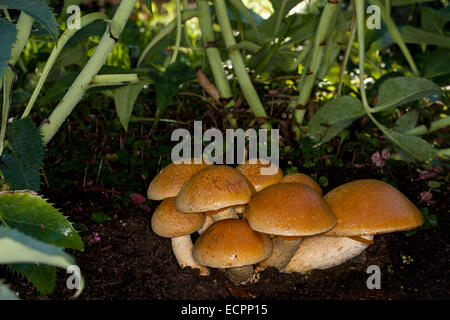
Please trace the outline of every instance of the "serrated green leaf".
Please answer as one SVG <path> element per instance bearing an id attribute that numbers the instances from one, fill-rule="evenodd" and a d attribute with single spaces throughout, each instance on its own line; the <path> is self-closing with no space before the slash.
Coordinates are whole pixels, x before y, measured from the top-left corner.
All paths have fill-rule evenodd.
<path id="1" fill-rule="evenodd" d="M 361 102 L 356 98 L 349 96 L 345 96 L 329 101 L 314 114 L 309 123 L 309 135 L 317 140 L 318 136 L 321 142 L 327 142 L 335 136 L 354 121 L 365 114 L 365 111 Z"/>
<path id="2" fill-rule="evenodd" d="M 398 119 L 395 124 L 395 125 L 394 129 L 399 132 L 402 133 L 406 132 L 410 130 L 416 126 L 419 116 L 418 112 L 413 110 L 414 111 L 407 112 L 400 117 Z"/>
<path id="3" fill-rule="evenodd" d="M 10 270 L 19 274 L 26 279 L 38 290 L 41 295 L 47 295 L 53 292 L 56 285 L 56 267 L 42 264 L 27 264 L 24 263 L 20 264 L 10 264 L 9 267 Z"/>
<path id="4" fill-rule="evenodd" d="M 57 246 L 42 242 L 16 230 L 0 226 L 0 264 L 8 264 L 13 270 L 22 274 L 40 290 L 45 294 L 49 293 L 53 290 L 54 286 L 51 279 L 54 275 L 55 267 L 67 268 L 69 266 L 75 265 L 75 261 L 73 257 L 63 251 L 63 249 Z M 80 283 L 82 287 L 77 294 L 79 294 L 83 288 L 83 280 Z M 50 283 L 46 283 L 46 280 L 50 280 Z M 46 278 L 50 275 L 50 279 Z"/>
<path id="5" fill-rule="evenodd" d="M 14 291 L 11 290 L 8 286 L 4 284 L 0 281 L 0 301 L 9 300 L 19 300 L 19 299 Z"/>
<path id="6" fill-rule="evenodd" d="M 11 9 L 15 9 L 20 10 L 24 12 L 30 16 L 44 27 L 49 33 L 56 42 L 59 35 L 58 29 L 58 25 L 54 15 L 46 0 L 0 0 L 0 6 L 4 6 Z"/>
<path id="7" fill-rule="evenodd" d="M 440 87 L 432 82 L 423 78 L 411 77 L 397 77 L 388 79 L 381 85 L 378 95 L 378 100 L 373 110 L 374 112 L 378 112 L 384 110 L 396 107 L 421 98 L 433 95 L 441 95 L 443 93 Z"/>
<path id="8" fill-rule="evenodd" d="M 84 245 L 80 237 L 69 221 L 56 209 L 42 198 L 33 192 L 27 191 L 16 192 L 10 191 L 5 191 L 0 193 L 0 221 L 4 221 L 9 228 L 14 228 L 38 240 L 65 248 L 73 249 L 83 251 Z"/>
<path id="9" fill-rule="evenodd" d="M 129 122 L 133 109 L 135 103 L 141 91 L 144 87 L 144 83 L 140 82 L 141 83 L 134 83 L 111 91 L 115 104 L 117 114 L 122 125 L 127 132 L 128 126 Z"/>
<path id="10" fill-rule="evenodd" d="M 0 51 L 0 79 L 2 79 L 3 74 L 3 70 L 8 66 L 8 62 L 11 57 L 11 51 L 14 43 L 16 39 L 17 31 L 15 25 L 5 19 L 0 19 L 0 44 L 1 42 Z"/>
<path id="11" fill-rule="evenodd" d="M 43 158 L 44 150 L 40 131 L 28 117 L 23 119 L 14 119 L 12 123 L 8 126 L 7 134 L 9 145 L 5 150 L 1 158 L 0 169 L 11 186 L 15 190 L 30 189 L 28 190 L 38 191 L 40 186 L 40 168 Z"/>
<path id="12" fill-rule="evenodd" d="M 381 124 L 377 124 L 381 131 L 396 145 L 401 149 L 408 155 L 420 161 L 426 162 L 431 160 L 435 158 L 437 154 L 436 151 L 431 144 L 424 140 L 418 137 L 410 135 L 397 132 L 389 129 Z"/>

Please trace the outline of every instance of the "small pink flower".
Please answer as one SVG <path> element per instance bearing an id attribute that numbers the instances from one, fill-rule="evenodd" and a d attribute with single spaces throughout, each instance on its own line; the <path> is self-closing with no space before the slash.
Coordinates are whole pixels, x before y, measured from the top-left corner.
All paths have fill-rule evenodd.
<path id="1" fill-rule="evenodd" d="M 146 212 L 150 212 L 151 210 L 148 206 L 142 205 L 139 207 Z"/>
<path id="2" fill-rule="evenodd" d="M 384 166 L 385 162 L 381 159 L 381 156 L 379 152 L 378 151 L 374 153 L 373 153 L 371 157 L 372 162 L 378 167 L 380 167 Z"/>
<path id="3" fill-rule="evenodd" d="M 382 155 L 381 153 L 383 159 L 389 159 L 391 155 L 390 154 L 389 150 L 387 149 L 383 149 L 382 151 Z"/>
<path id="4" fill-rule="evenodd" d="M 141 153 L 138 149 L 136 152 L 137 157 L 138 155 L 139 157 Z"/>
<path id="5" fill-rule="evenodd" d="M 142 204 L 142 203 L 146 201 L 146 198 L 142 195 L 137 193 L 133 193 L 129 195 L 130 198 L 136 206 L 138 206 Z"/>
<path id="6" fill-rule="evenodd" d="M 144 180 L 146 180 L 146 176 L 143 174 L 141 174 L 141 178 Z"/>
<path id="7" fill-rule="evenodd" d="M 427 192 L 422 192 L 420 193 L 420 197 L 422 200 L 427 202 L 431 200 L 433 196 L 431 193 L 432 192 L 425 191 Z"/>
<path id="8" fill-rule="evenodd" d="M 279 92 L 278 90 L 269 90 L 269 94 L 273 96 L 277 95 Z"/>
<path id="9" fill-rule="evenodd" d="M 419 169 L 420 175 L 420 179 L 425 180 L 430 179 L 436 176 L 436 173 L 431 171 L 425 171 L 427 170 L 421 171 Z"/>
<path id="10" fill-rule="evenodd" d="M 43 229 L 45 229 L 46 228 L 44 224 L 42 224 L 39 226 Z"/>
<path id="11" fill-rule="evenodd" d="M 89 237 L 89 242 L 92 243 L 99 242 L 101 239 L 98 233 L 99 232 L 93 232 L 93 237 Z"/>
<path id="12" fill-rule="evenodd" d="M 323 160 L 325 160 L 331 156 L 329 155 L 325 155 L 320 158 Z"/>

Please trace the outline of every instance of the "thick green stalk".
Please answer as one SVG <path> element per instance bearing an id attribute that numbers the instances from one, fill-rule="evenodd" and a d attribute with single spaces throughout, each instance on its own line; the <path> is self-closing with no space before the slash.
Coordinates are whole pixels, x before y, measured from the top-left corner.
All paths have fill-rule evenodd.
<path id="1" fill-rule="evenodd" d="M 215 44 L 215 39 L 212 27 L 212 23 L 208 1 L 202 0 L 197 0 L 197 7 L 199 14 L 199 24 L 201 31 L 204 45 L 206 49 L 206 54 L 210 68 L 213 74 L 215 84 L 221 97 L 227 99 L 232 97 L 232 91 L 222 65 L 222 60 L 219 50 Z"/>
<path id="2" fill-rule="evenodd" d="M 9 61 L 9 64 L 14 66 L 21 54 L 29 38 L 34 20 L 34 19 L 22 11 L 19 17 L 18 21 L 16 25 L 17 31 L 17 36 L 16 41 L 13 46 L 11 53 L 11 57 Z"/>
<path id="3" fill-rule="evenodd" d="M 147 46 L 144 50 L 139 59 L 137 63 L 137 67 L 139 67 L 153 48 L 163 39 L 168 35 L 174 31 L 176 29 L 177 25 L 176 19 L 172 21 L 157 34 Z M 198 16 L 198 12 L 196 11 L 183 11 L 181 14 L 181 18 L 183 23 L 186 21 Z"/>
<path id="4" fill-rule="evenodd" d="M 335 17 L 337 14 L 340 7 L 340 1 L 336 3 L 327 3 L 322 13 L 316 33 L 313 46 L 313 50 L 311 52 L 311 59 L 309 65 L 306 66 L 301 77 L 299 90 L 300 92 L 297 101 L 297 106 L 301 106 L 304 107 L 307 103 L 311 94 L 312 89 L 316 80 L 316 76 L 320 66 L 324 51 L 324 43 L 331 30 L 332 33 L 334 27 Z M 300 124 L 302 123 L 306 110 L 304 109 L 300 109 L 295 111 L 294 117 L 295 121 Z"/>
<path id="5" fill-rule="evenodd" d="M 341 95 L 343 85 L 343 81 L 344 75 L 350 54 L 352 46 L 356 33 L 356 26 L 355 28 L 356 20 L 355 9 L 353 6 L 353 14 L 351 26 L 347 44 L 343 60 L 341 64 L 341 68 L 339 77 L 339 81 L 337 91 L 337 97 L 340 97 Z"/>
<path id="6" fill-rule="evenodd" d="M 181 39 L 182 28 L 181 9 L 181 5 L 180 0 L 176 0 L 176 13 L 177 11 L 176 20 L 177 29 L 176 40 L 174 50 L 171 58 L 170 63 L 174 63 L 176 60 L 178 52 L 180 47 Z"/>
<path id="7" fill-rule="evenodd" d="M 430 133 L 447 127 L 450 126 L 450 116 L 449 116 L 433 121 L 430 125 L 428 129 L 427 126 L 423 125 L 418 126 L 404 133 L 406 134 L 418 136 Z"/>
<path id="8" fill-rule="evenodd" d="M 279 30 L 280 24 L 281 26 L 281 21 L 284 15 L 285 8 L 288 1 L 289 0 L 281 0 L 281 3 L 280 8 L 278 14 L 276 18 L 276 22 L 275 27 L 273 31 L 273 35 L 272 38 L 275 39 L 276 37 L 276 35 Z"/>
<path id="9" fill-rule="evenodd" d="M 393 41 L 398 45 L 407 61 L 412 71 L 415 76 L 420 76 L 420 73 L 411 54 L 398 29 L 390 15 L 390 11 L 388 11 L 380 1 L 376 0 L 369 0 L 369 2 L 378 6 L 379 6 L 381 12 L 382 18 L 386 24 L 390 35 Z"/>
<path id="10" fill-rule="evenodd" d="M 11 102 L 12 90 L 15 74 L 11 68 L 5 68 L 3 72 L 3 98 L 2 117 L 0 133 L 0 155 L 2 155 L 4 147 L 4 143 L 6 135 L 6 131 L 8 118 Z"/>
<path id="11" fill-rule="evenodd" d="M 78 30 L 76 29 L 66 29 L 59 39 L 55 47 L 50 55 L 42 72 L 38 82 L 28 103 L 25 110 L 22 115 L 22 119 L 28 116 L 43 86 L 53 66 L 64 47 L 70 39 Z M 81 28 L 95 21 L 100 20 L 107 20 L 107 16 L 102 13 L 93 13 L 82 17 L 80 23 Z"/>
<path id="12" fill-rule="evenodd" d="M 41 129 L 44 145 L 49 142 L 72 111 L 85 94 L 85 86 L 92 82 L 95 75 L 99 72 L 116 43 L 117 39 L 111 35 L 109 27 L 105 32 L 97 48 L 81 72 L 77 77 L 63 98 L 49 117 L 47 122 L 42 125 Z M 137 0 L 122 0 L 114 16 L 112 21 L 118 25 L 120 32 L 122 31 L 130 15 L 133 10 Z"/>
<path id="13" fill-rule="evenodd" d="M 233 69 L 245 98 L 252 112 L 256 118 L 267 118 L 267 115 L 256 91 L 246 70 L 246 66 L 239 50 L 240 49 L 235 48 L 236 43 L 228 15 L 226 5 L 224 0 L 215 0 L 215 5 L 216 13 L 226 47 L 228 50 L 229 57 L 233 65 Z"/>

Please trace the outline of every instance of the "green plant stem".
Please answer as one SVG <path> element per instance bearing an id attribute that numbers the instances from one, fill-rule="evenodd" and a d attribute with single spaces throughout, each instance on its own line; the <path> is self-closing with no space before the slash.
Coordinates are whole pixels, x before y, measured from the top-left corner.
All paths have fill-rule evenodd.
<path id="1" fill-rule="evenodd" d="M 326 40 L 330 30 L 332 31 L 334 28 L 335 17 L 340 7 L 340 1 L 336 3 L 327 3 L 322 13 L 315 36 L 312 52 L 310 53 L 311 57 L 310 63 L 305 67 L 300 80 L 299 90 L 300 92 L 297 101 L 297 106 L 301 106 L 304 107 L 307 103 L 311 94 L 311 92 L 315 82 L 317 73 L 319 69 L 324 50 L 323 44 Z M 304 109 L 297 109 L 294 114 L 294 119 L 298 124 L 302 124 L 306 110 Z"/>
<path id="2" fill-rule="evenodd" d="M 31 111 L 47 78 L 59 55 L 67 43 L 78 30 L 76 29 L 66 29 L 59 39 L 55 47 L 49 57 L 39 79 L 38 83 L 37 83 L 30 99 L 22 115 L 22 119 L 23 118 L 27 117 Z M 80 27 L 82 28 L 91 23 L 98 20 L 107 20 L 107 16 L 102 13 L 92 13 L 82 17 L 80 23 Z"/>
<path id="3" fill-rule="evenodd" d="M 0 131 L 0 156 L 2 155 L 4 148 L 4 143 L 6 135 L 6 131 L 8 119 L 9 112 L 11 103 L 12 89 L 13 84 L 15 75 L 13 70 L 10 68 L 5 68 L 3 72 L 3 100 L 2 115 L 2 119 Z"/>
<path id="4" fill-rule="evenodd" d="M 288 1 L 289 0 L 281 0 L 280 8 L 278 14 L 276 18 L 275 28 L 274 29 L 272 38 L 273 40 L 275 39 L 280 27 L 282 18 L 283 18 L 286 5 Z"/>
<path id="5" fill-rule="evenodd" d="M 355 29 L 356 20 L 355 9 L 353 5 L 353 13 L 351 26 L 347 44 L 343 60 L 341 64 L 341 67 L 339 77 L 339 81 L 337 91 L 337 97 L 340 97 L 342 92 L 343 82 L 344 75 L 350 54 L 353 43 L 356 33 L 356 27 Z"/>
<path id="6" fill-rule="evenodd" d="M 243 4 L 241 0 L 227 0 L 248 20 L 250 25 L 254 31 L 259 42 L 261 43 L 262 41 L 262 36 L 256 22 L 249 9 Z"/>
<path id="7" fill-rule="evenodd" d="M 215 8 L 219 24 L 221 28 L 222 34 L 228 53 L 230 59 L 233 65 L 233 69 L 235 73 L 245 98 L 253 114 L 257 118 L 267 118 L 267 115 L 256 91 L 246 70 L 246 67 L 240 52 L 237 48 L 234 47 L 236 43 L 231 25 L 229 19 L 226 5 L 224 0 L 215 0 Z M 270 125 L 266 122 L 266 128 Z"/>
<path id="8" fill-rule="evenodd" d="M 212 21 L 208 1 L 202 0 L 197 0 L 197 7 L 199 14 L 199 24 L 207 59 L 213 75 L 215 84 L 221 98 L 228 99 L 233 97 L 232 91 L 222 64 L 222 59 L 220 55 L 220 52 L 216 45 L 214 33 L 212 27 Z M 227 115 L 227 120 L 232 128 L 237 128 L 237 122 L 232 113 L 228 112 Z M 231 100 L 227 106 L 231 108 L 234 104 L 234 100 Z"/>
<path id="9" fill-rule="evenodd" d="M 183 32 L 186 44 L 187 44 L 190 49 L 194 49 L 192 43 L 191 39 L 189 36 L 188 29 L 186 24 L 184 24 L 183 27 Z M 187 10 L 188 8 L 188 0 L 183 0 L 183 10 Z"/>
<path id="10" fill-rule="evenodd" d="M 116 43 L 116 37 L 112 37 L 110 28 L 107 28 L 97 48 L 83 69 L 77 77 L 63 98 L 59 103 L 55 109 L 50 115 L 47 122 L 42 125 L 41 129 L 44 144 L 47 144 L 52 138 L 65 120 L 67 118 L 84 95 L 86 90 L 83 86 L 88 85 L 104 64 L 108 56 Z M 119 31 L 122 31 L 130 15 L 133 10 L 137 0 L 122 0 L 112 20 L 115 23 L 119 26 Z"/>
<path id="11" fill-rule="evenodd" d="M 16 41 L 13 46 L 11 53 L 11 57 L 9 61 L 10 65 L 14 66 L 19 58 L 29 38 L 34 20 L 34 19 L 25 13 L 21 11 L 18 21 L 16 25 L 17 30 L 17 34 Z"/>
<path id="12" fill-rule="evenodd" d="M 381 12 L 382 18 L 386 24 L 390 35 L 392 39 L 399 47 L 407 61 L 412 71 L 415 76 L 420 76 L 420 73 L 411 54 L 404 41 L 395 23 L 392 19 L 390 15 L 390 10 L 387 10 L 382 3 L 378 0 L 369 0 L 370 3 L 379 6 Z"/>
<path id="13" fill-rule="evenodd" d="M 212 45 L 216 42 L 215 41 L 214 33 L 212 27 L 212 23 L 208 1 L 202 0 L 197 0 L 197 6 L 199 13 L 199 24 L 201 31 L 204 45 L 206 49 L 206 54 L 208 61 L 210 67 L 213 74 L 215 85 L 216 85 L 220 95 L 223 98 L 228 99 L 232 97 L 232 91 L 230 86 L 225 72 L 222 65 L 222 59 L 220 55 L 220 52 L 216 45 Z"/>
<path id="14" fill-rule="evenodd" d="M 428 129 L 427 126 L 423 125 L 418 126 L 404 133 L 406 134 L 418 136 L 430 133 L 447 127 L 450 126 L 450 117 L 449 116 L 433 121 L 430 125 Z"/>
<path id="15" fill-rule="evenodd" d="M 178 52 L 180 47 L 181 39 L 182 28 L 181 9 L 181 5 L 180 0 L 176 0 L 176 10 L 177 14 L 176 19 L 176 25 L 177 25 L 176 29 L 177 29 L 175 45 L 173 53 L 171 58 L 170 63 L 174 63 L 176 61 Z"/>
<path id="16" fill-rule="evenodd" d="M 139 59 L 137 63 L 137 67 L 139 67 L 153 48 L 163 39 L 170 34 L 175 30 L 176 30 L 177 24 L 176 19 L 172 21 L 157 34 L 147 46 L 144 50 Z M 190 19 L 198 16 L 198 12 L 196 11 L 183 11 L 181 14 L 181 18 L 183 23 Z"/>

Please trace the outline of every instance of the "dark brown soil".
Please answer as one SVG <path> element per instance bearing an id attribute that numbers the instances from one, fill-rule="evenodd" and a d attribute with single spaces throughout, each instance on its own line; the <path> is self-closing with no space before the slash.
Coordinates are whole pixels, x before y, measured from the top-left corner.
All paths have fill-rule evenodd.
<path id="1" fill-rule="evenodd" d="M 236 287 L 219 271 L 213 269 L 212 276 L 200 277 L 195 270 L 188 269 L 180 270 L 171 251 L 170 240 L 159 237 L 151 231 L 150 222 L 151 214 L 139 209 L 132 211 L 117 211 L 111 221 L 100 224 L 90 220 L 90 215 L 103 203 L 111 201 L 110 196 L 90 190 L 54 190 L 48 195 L 73 221 L 85 223 L 90 232 L 83 233 L 86 246 L 85 253 L 73 252 L 86 280 L 86 287 L 80 299 L 163 299 L 340 299 L 448 299 L 450 291 L 449 250 L 448 233 L 449 229 L 448 190 L 436 195 L 434 204 L 430 205 L 430 212 L 439 217 L 438 227 L 422 230 L 410 237 L 398 233 L 375 236 L 375 242 L 362 255 L 340 266 L 326 270 L 316 270 L 307 275 L 293 274 L 282 274 L 271 268 L 262 272 L 259 283 Z M 21 297 L 27 299 L 67 299 L 74 293 L 65 288 L 66 275 L 60 270 L 57 288 L 49 297 L 40 297 L 34 288 L 23 281 L 10 277 L 6 280 L 12 283 L 12 288 L 18 291 Z M 330 183 L 325 192 L 342 183 L 359 178 L 377 178 L 376 170 L 369 166 L 364 168 L 340 168 L 328 172 Z M 408 171 L 405 165 L 398 175 L 399 189 L 411 199 L 416 199 L 420 190 L 408 178 Z M 367 276 L 366 270 L 369 265 L 379 265 L 382 271 L 381 289 L 368 290 L 366 284 Z M 88 240 L 88 236 L 97 231 L 102 241 L 92 244 Z M 404 262 L 402 256 L 412 260 L 409 264 Z"/>

